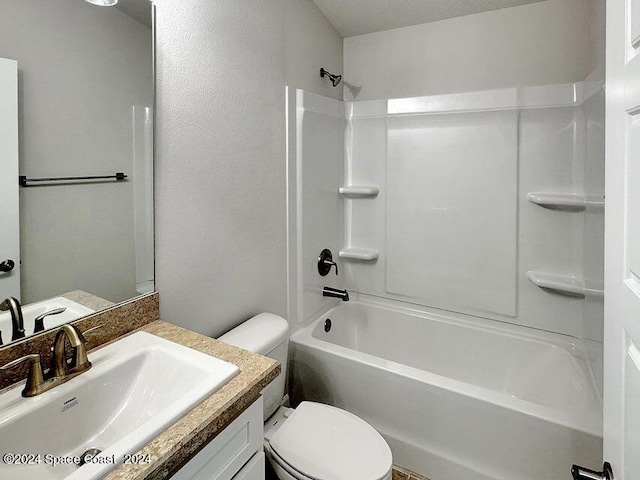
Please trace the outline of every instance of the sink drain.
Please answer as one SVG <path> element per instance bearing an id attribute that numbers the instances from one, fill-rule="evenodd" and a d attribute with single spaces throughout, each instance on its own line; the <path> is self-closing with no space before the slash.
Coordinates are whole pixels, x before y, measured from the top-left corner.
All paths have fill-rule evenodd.
<path id="1" fill-rule="evenodd" d="M 100 449 L 93 448 L 88 450 L 80 456 L 80 463 L 79 461 L 78 467 L 80 467 L 87 463 L 91 462 L 91 460 L 102 452 Z"/>

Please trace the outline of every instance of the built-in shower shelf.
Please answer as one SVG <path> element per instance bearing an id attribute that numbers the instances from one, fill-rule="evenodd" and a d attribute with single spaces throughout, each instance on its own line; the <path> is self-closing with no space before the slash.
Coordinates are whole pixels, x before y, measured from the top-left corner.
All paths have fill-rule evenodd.
<path id="1" fill-rule="evenodd" d="M 340 258 L 347 259 L 363 261 L 372 261 L 376 260 L 379 256 L 379 250 L 356 247 L 349 247 L 340 251 L 339 254 Z"/>
<path id="2" fill-rule="evenodd" d="M 579 298 L 585 298 L 586 296 L 598 298 L 604 298 L 603 285 L 595 282 L 588 281 L 575 277 L 571 277 L 533 271 L 529 271 L 527 274 L 529 281 L 538 287 L 556 292 L 563 295 Z"/>
<path id="3" fill-rule="evenodd" d="M 582 211 L 588 208 L 591 210 L 604 210 L 604 197 L 600 196 L 587 196 L 576 194 L 532 193 L 527 194 L 527 199 L 531 202 L 546 208 L 576 211 Z"/>
<path id="4" fill-rule="evenodd" d="M 371 185 L 353 185 L 351 186 L 343 186 L 339 188 L 339 193 L 346 196 L 365 197 L 370 197 L 377 196 L 379 192 L 379 187 Z"/>

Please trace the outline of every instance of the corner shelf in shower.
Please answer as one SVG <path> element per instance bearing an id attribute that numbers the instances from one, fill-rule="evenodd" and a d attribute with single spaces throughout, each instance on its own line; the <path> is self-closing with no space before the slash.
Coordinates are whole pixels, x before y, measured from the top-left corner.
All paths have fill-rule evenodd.
<path id="1" fill-rule="evenodd" d="M 591 210 L 597 210 L 599 211 L 604 209 L 604 197 L 600 196 L 587 196 L 575 194 L 533 193 L 527 193 L 527 198 L 530 202 L 541 206 L 547 208 L 559 210 L 577 211 L 583 211 L 588 208 Z"/>
<path id="2" fill-rule="evenodd" d="M 585 298 L 586 296 L 604 299 L 604 293 L 602 285 L 594 282 L 588 281 L 575 277 L 562 276 L 558 275 L 533 271 L 527 273 L 528 280 L 539 288 L 550 290 L 563 295 L 579 298 Z"/>
<path id="3" fill-rule="evenodd" d="M 379 191 L 379 187 L 371 185 L 353 185 L 351 186 L 343 186 L 339 188 L 339 193 L 346 196 L 359 197 L 373 197 L 378 195 Z"/>
<path id="4" fill-rule="evenodd" d="M 339 252 L 339 257 L 345 259 L 364 261 L 372 261 L 376 260 L 379 256 L 378 250 L 358 247 L 349 247 L 344 249 Z"/>

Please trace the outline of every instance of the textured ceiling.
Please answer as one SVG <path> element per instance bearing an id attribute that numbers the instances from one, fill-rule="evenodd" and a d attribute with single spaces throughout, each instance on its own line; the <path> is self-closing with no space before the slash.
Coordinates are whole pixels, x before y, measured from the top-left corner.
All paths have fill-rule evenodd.
<path id="1" fill-rule="evenodd" d="M 124 13 L 132 17 L 139 22 L 151 28 L 152 26 L 152 5 L 150 0 L 119 0 L 116 7 Z"/>
<path id="2" fill-rule="evenodd" d="M 430 22 L 487 11 L 538 2 L 546 0 L 313 0 L 318 7 L 343 37 L 353 36 L 368 33 Z"/>

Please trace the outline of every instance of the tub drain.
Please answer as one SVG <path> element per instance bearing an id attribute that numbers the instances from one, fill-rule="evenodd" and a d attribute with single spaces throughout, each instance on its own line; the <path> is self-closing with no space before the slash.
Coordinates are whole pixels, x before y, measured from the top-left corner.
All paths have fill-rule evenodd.
<path id="1" fill-rule="evenodd" d="M 326 319 L 324 326 L 324 331 L 328 333 L 331 329 L 332 325 L 332 323 L 330 319 Z"/>
<path id="2" fill-rule="evenodd" d="M 91 462 L 92 459 L 101 453 L 100 449 L 93 448 L 88 450 L 80 456 L 80 463 L 79 461 L 78 467 L 80 467 L 87 463 Z"/>

